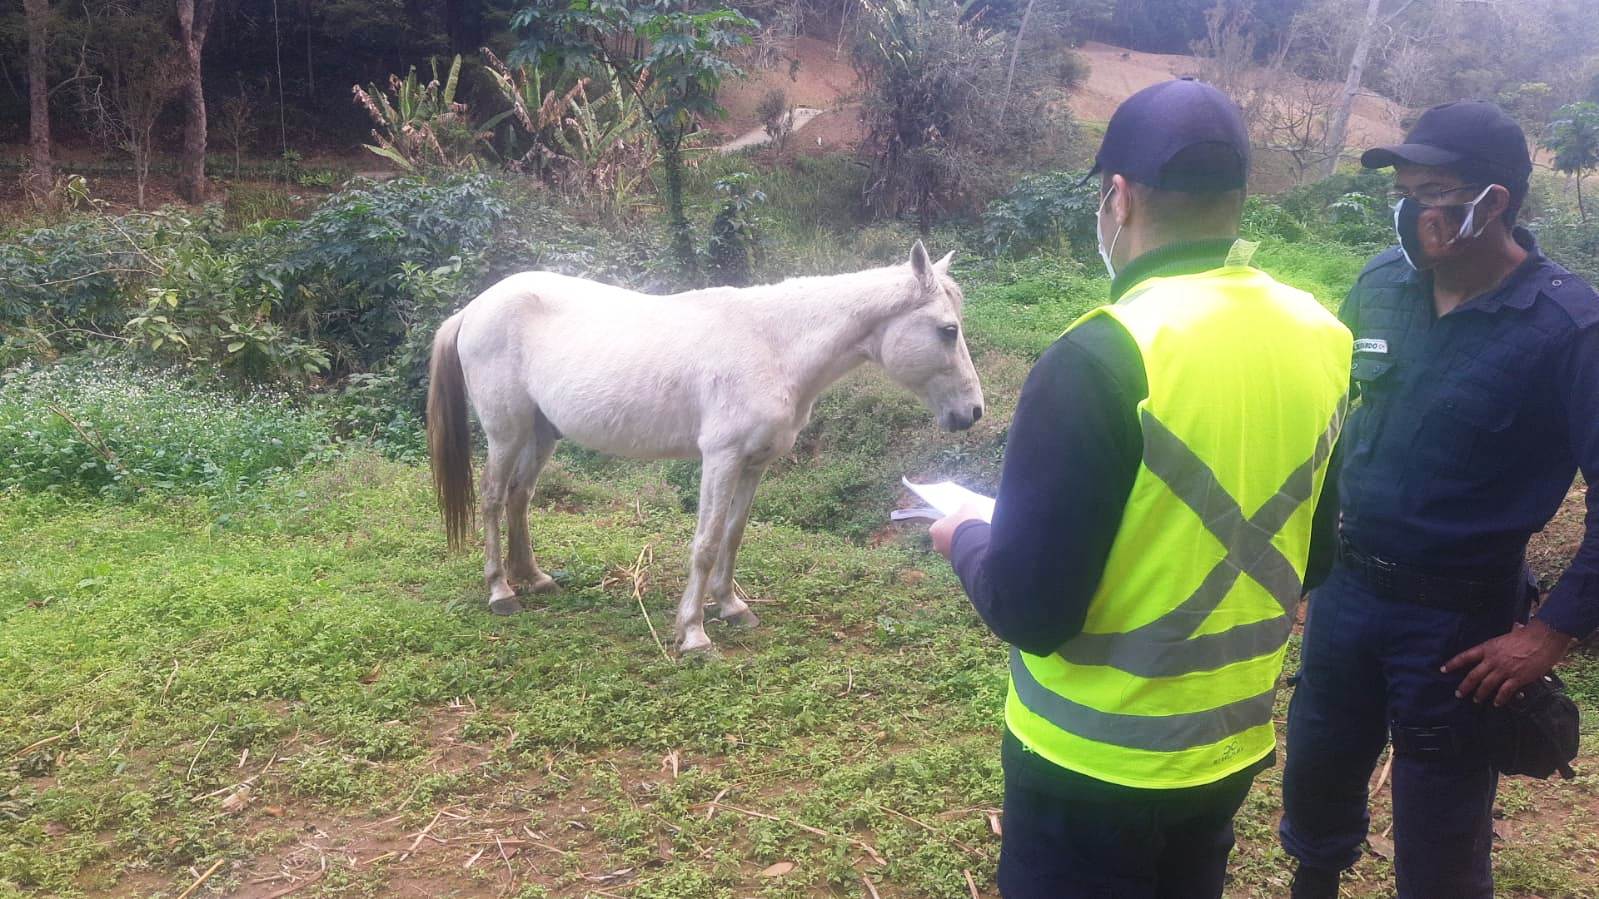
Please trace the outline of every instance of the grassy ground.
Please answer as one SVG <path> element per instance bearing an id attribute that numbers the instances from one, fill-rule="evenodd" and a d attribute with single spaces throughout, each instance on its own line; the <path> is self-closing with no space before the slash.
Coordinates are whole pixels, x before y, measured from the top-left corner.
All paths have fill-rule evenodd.
<path id="1" fill-rule="evenodd" d="M 766 623 L 754 632 L 712 631 L 721 659 L 671 662 L 654 637 L 668 638 L 693 519 L 682 506 L 692 472 L 671 465 L 625 466 L 567 450 L 541 491 L 533 527 L 541 559 L 566 589 L 514 620 L 483 612 L 478 555 L 446 555 L 423 469 L 350 453 L 227 498 L 90 499 L 16 490 L 0 499 L 0 895 L 178 896 L 203 879 L 190 896 L 622 896 L 637 899 L 766 896 L 993 896 L 1003 647 L 988 636 L 918 532 L 881 529 L 893 492 L 883 480 L 902 471 L 960 474 L 975 485 L 992 484 L 1013 398 L 1031 358 L 1105 289 L 1075 265 L 1031 263 L 1002 270 L 969 268 L 970 328 L 994 414 L 969 435 L 935 436 L 925 413 L 876 377 L 860 376 L 827 397 L 795 458 L 765 486 L 738 575 Z M 1497 867 L 1504 896 L 1599 896 L 1599 787 L 1587 777 L 1573 784 L 1509 783 L 1501 793 Z M 1283 896 L 1289 869 L 1272 836 L 1280 801 L 1275 771 L 1262 776 L 1241 817 L 1230 897 Z M 1347 283 L 1360 260 L 1325 250 L 1293 246 L 1265 258 L 1286 280 L 1311 288 Z M 1392 895 L 1385 796 L 1377 798 L 1372 851 L 1355 870 L 1351 896 Z M 1581 656 L 1566 669 L 1591 721 L 1599 711 L 1599 662 Z"/>

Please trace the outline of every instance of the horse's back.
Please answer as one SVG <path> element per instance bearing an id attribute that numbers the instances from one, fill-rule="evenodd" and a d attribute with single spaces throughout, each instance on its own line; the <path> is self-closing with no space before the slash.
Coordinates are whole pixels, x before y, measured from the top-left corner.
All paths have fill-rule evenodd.
<path id="1" fill-rule="evenodd" d="M 594 449 L 624 455 L 652 457 L 693 455 L 697 453 L 702 409 L 718 385 L 743 380 L 729 377 L 716 337 L 727 337 L 727 325 L 718 325 L 718 312 L 700 303 L 650 295 L 550 272 L 527 272 L 507 277 L 482 293 L 465 309 L 460 341 L 471 392 L 521 390 L 564 435 Z"/>

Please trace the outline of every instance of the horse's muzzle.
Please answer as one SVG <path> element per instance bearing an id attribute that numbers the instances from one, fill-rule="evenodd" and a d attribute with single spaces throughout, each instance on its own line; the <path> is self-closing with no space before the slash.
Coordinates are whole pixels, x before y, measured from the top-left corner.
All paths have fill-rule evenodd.
<path id="1" fill-rule="evenodd" d="M 963 431 L 972 427 L 982 417 L 984 409 L 980 404 L 972 408 L 969 414 L 952 412 L 941 416 L 941 425 L 945 430 L 953 432 Z"/>

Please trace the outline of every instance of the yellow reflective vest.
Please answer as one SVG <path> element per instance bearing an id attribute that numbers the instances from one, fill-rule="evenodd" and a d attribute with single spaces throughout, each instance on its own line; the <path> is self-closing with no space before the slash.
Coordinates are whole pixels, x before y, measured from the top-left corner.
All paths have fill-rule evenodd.
<path id="1" fill-rule="evenodd" d="M 1275 747 L 1272 718 L 1275 691 L 1308 557 L 1313 511 L 1347 407 L 1352 341 L 1349 331 L 1310 296 L 1246 265 L 1254 246 L 1240 240 L 1225 266 L 1203 273 L 1145 280 L 1115 305 L 1095 310 L 1074 325 L 1103 314 L 1120 322 L 1140 349 L 1149 391 L 1138 410 L 1144 443 L 1142 460 L 1082 632 L 1050 656 L 1038 656 L 1012 649 L 1005 723 L 1022 744 L 1057 765 L 1103 781 L 1140 788 L 1178 788 L 1214 782 L 1263 759 Z"/>

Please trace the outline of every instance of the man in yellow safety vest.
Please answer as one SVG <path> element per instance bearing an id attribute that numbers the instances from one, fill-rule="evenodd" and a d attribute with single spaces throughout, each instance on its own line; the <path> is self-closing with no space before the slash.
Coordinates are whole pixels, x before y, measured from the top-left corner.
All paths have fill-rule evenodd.
<path id="1" fill-rule="evenodd" d="M 1023 389 L 1009 433 L 1003 475 L 992 525 L 961 512 L 933 526 L 934 545 L 951 560 L 981 618 L 1012 647 L 1003 754 L 1007 792 L 998 885 L 1005 897 L 1220 897 L 1233 838 L 1232 821 L 1254 777 L 1274 760 L 1273 700 L 1308 558 L 1313 512 L 1346 408 L 1352 337 L 1315 299 L 1249 266 L 1254 245 L 1238 239 L 1249 155 L 1248 135 L 1236 105 L 1208 84 L 1178 79 L 1129 97 L 1110 121 L 1092 173 L 1100 179 L 1099 233 L 1114 302 L 1079 319 L 1038 361 Z"/>

